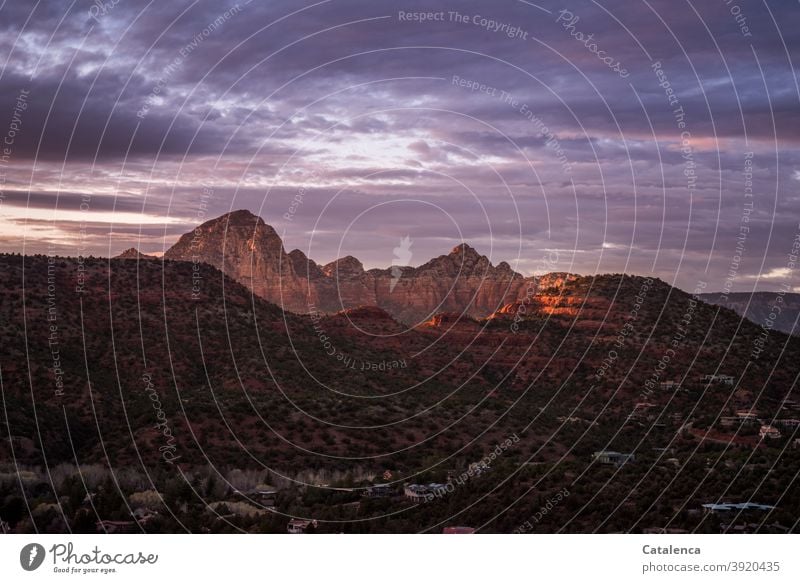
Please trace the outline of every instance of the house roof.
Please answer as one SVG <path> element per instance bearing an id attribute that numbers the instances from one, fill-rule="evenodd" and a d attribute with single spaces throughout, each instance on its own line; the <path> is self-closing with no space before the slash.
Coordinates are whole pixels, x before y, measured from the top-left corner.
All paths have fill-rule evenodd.
<path id="1" fill-rule="evenodd" d="M 742 503 L 716 503 L 702 504 L 703 507 L 713 511 L 749 510 L 761 510 L 763 511 L 775 509 L 775 506 L 768 505 L 749 502 L 744 502 Z"/>

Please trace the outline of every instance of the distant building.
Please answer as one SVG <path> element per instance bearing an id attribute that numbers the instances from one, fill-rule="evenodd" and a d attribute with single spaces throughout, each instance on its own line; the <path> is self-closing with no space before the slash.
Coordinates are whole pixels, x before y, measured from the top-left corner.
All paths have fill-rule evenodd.
<path id="1" fill-rule="evenodd" d="M 635 461 L 635 455 L 603 450 L 601 451 L 594 452 L 592 458 L 599 463 L 613 465 L 620 467 L 626 464 L 626 463 Z"/>
<path id="2" fill-rule="evenodd" d="M 365 489 L 364 495 L 371 498 L 376 498 L 387 497 L 391 496 L 394 492 L 393 486 L 389 484 L 377 484 L 369 486 Z"/>
<path id="3" fill-rule="evenodd" d="M 762 439 L 777 439 L 781 437 L 780 431 L 776 428 L 770 425 L 762 425 L 759 432 L 759 437 Z"/>
<path id="4" fill-rule="evenodd" d="M 749 421 L 753 422 L 758 421 L 758 412 L 753 410 L 743 410 L 736 410 L 736 417 L 740 419 L 743 422 Z"/>
<path id="5" fill-rule="evenodd" d="M 664 381 L 660 383 L 660 389 L 664 391 L 675 391 L 679 388 L 680 384 L 671 380 L 667 380 L 669 381 Z"/>
<path id="6" fill-rule="evenodd" d="M 250 500 L 258 503 L 265 508 L 274 508 L 276 504 L 277 490 L 265 487 L 259 487 L 245 492 L 237 491 L 236 494 Z"/>
<path id="7" fill-rule="evenodd" d="M 474 534 L 476 529 L 472 527 L 462 526 L 450 526 L 448 527 L 444 527 L 443 534 Z"/>
<path id="8" fill-rule="evenodd" d="M 290 534 L 305 534 L 310 525 L 316 527 L 317 521 L 308 520 L 300 519 L 291 519 L 287 526 L 287 532 Z"/>
<path id="9" fill-rule="evenodd" d="M 684 529 L 667 527 L 649 527 L 644 529 L 643 530 L 643 534 L 686 534 L 690 531 Z"/>
<path id="10" fill-rule="evenodd" d="M 434 494 L 443 494 L 447 492 L 447 484 L 437 483 L 431 483 L 427 485 L 430 492 Z"/>
<path id="11" fill-rule="evenodd" d="M 796 428 L 800 426 L 800 419 L 790 418 L 785 419 L 777 419 L 773 421 L 773 425 L 777 425 L 786 428 L 792 429 Z"/>
<path id="12" fill-rule="evenodd" d="M 732 386 L 734 385 L 735 381 L 734 377 L 729 375 L 716 375 L 710 374 L 704 376 L 704 381 L 710 383 L 717 383 Z"/>
<path id="13" fill-rule="evenodd" d="M 782 402 L 782 406 L 784 409 L 791 410 L 795 411 L 800 410 L 800 404 L 796 400 L 787 398 Z"/>
<path id="14" fill-rule="evenodd" d="M 134 510 L 132 514 L 135 519 L 140 525 L 144 525 L 157 516 L 159 513 L 150 509 L 143 507 Z"/>

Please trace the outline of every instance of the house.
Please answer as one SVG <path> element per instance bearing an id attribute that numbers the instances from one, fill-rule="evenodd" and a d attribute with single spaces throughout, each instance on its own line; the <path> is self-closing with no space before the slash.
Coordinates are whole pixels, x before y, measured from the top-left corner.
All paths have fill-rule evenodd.
<path id="1" fill-rule="evenodd" d="M 770 425 L 762 425 L 759 432 L 759 437 L 762 439 L 780 439 L 781 435 L 780 431 L 776 428 Z"/>
<path id="2" fill-rule="evenodd" d="M 684 415 L 683 413 L 675 412 L 676 413 L 671 413 L 669 416 L 670 421 L 676 424 L 682 423 L 684 419 Z"/>
<path id="3" fill-rule="evenodd" d="M 740 424 L 757 423 L 759 422 L 758 416 L 758 412 L 751 409 L 751 410 L 736 410 L 736 416 L 739 420 Z"/>
<path id="4" fill-rule="evenodd" d="M 787 418 L 785 419 L 777 419 L 773 421 L 773 425 L 777 425 L 786 428 L 790 429 L 794 429 L 800 426 L 800 420 L 793 418 Z"/>
<path id="5" fill-rule="evenodd" d="M 795 411 L 800 410 L 800 404 L 796 400 L 787 398 L 783 400 L 782 405 L 783 409 L 791 410 Z"/>
<path id="6" fill-rule="evenodd" d="M 388 497 L 394 494 L 394 487 L 390 484 L 375 484 L 370 486 L 365 489 L 364 496 L 374 498 Z"/>
<path id="7" fill-rule="evenodd" d="M 132 514 L 135 520 L 141 525 L 146 525 L 148 522 L 159 514 L 158 512 L 144 507 L 141 507 L 134 510 Z"/>
<path id="8" fill-rule="evenodd" d="M 474 534 L 476 529 L 472 527 L 462 526 L 449 526 L 444 528 L 442 532 L 444 534 Z"/>
<path id="9" fill-rule="evenodd" d="M 666 391 L 675 391 L 679 388 L 680 384 L 671 380 L 667 380 L 669 381 L 664 381 L 659 384 L 661 390 Z"/>
<path id="10" fill-rule="evenodd" d="M 436 494 L 442 494 L 446 493 L 447 489 L 447 485 L 439 483 L 431 483 L 427 485 L 429 492 Z"/>
<path id="11" fill-rule="evenodd" d="M 720 514 L 730 512 L 755 511 L 769 511 L 775 509 L 775 506 L 748 502 L 742 503 L 711 503 L 702 505 L 705 513 Z"/>
<path id="12" fill-rule="evenodd" d="M 410 500 L 417 502 L 424 501 L 433 497 L 431 496 L 444 494 L 447 490 L 447 484 L 431 483 L 426 485 L 422 484 L 406 484 L 404 487 L 404 496 Z"/>
<path id="13" fill-rule="evenodd" d="M 316 520 L 295 519 L 291 519 L 287 525 L 287 532 L 290 534 L 305 534 L 310 525 L 316 528 L 317 524 Z"/>
<path id="14" fill-rule="evenodd" d="M 724 533 L 739 534 L 751 534 L 759 532 L 759 523 L 752 523 L 730 524 L 724 523 L 720 524 L 720 531 Z"/>
<path id="15" fill-rule="evenodd" d="M 137 531 L 137 522 L 133 521 L 100 520 L 96 522 L 96 530 L 101 533 L 105 532 L 109 534 L 122 533 L 133 533 Z"/>
<path id="16" fill-rule="evenodd" d="M 710 383 L 717 383 L 726 385 L 733 386 L 735 381 L 734 377 L 729 375 L 719 375 L 709 374 L 704 377 L 703 381 Z"/>
<path id="17" fill-rule="evenodd" d="M 731 416 L 721 416 L 719 420 L 720 425 L 724 427 L 730 427 L 738 425 L 754 424 L 759 423 L 758 412 L 751 410 L 737 410 L 735 415 Z"/>
<path id="18" fill-rule="evenodd" d="M 626 463 L 635 461 L 635 454 L 627 454 L 611 451 L 604 450 L 595 452 L 591 458 L 601 464 L 608 464 L 620 467 L 626 464 Z"/>

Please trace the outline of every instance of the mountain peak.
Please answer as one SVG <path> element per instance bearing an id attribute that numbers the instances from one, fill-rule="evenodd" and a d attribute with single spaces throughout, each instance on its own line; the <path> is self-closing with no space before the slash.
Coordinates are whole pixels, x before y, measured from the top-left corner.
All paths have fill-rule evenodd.
<path id="1" fill-rule="evenodd" d="M 482 256 L 472 247 L 466 243 L 461 243 L 453 248 L 450 253 L 450 255 L 460 255 L 478 258 Z"/>
<path id="2" fill-rule="evenodd" d="M 114 257 L 117 259 L 151 259 L 154 257 L 141 253 L 136 247 L 131 247 Z"/>
<path id="3" fill-rule="evenodd" d="M 325 265 L 321 270 L 329 277 L 360 275 L 364 273 L 363 264 L 356 258 L 350 255 L 338 259 Z"/>
<path id="4" fill-rule="evenodd" d="M 214 219 L 207 221 L 203 226 L 210 226 L 219 224 L 233 226 L 249 226 L 253 227 L 257 225 L 266 225 L 265 221 L 259 216 L 246 209 L 239 209 L 222 215 Z"/>

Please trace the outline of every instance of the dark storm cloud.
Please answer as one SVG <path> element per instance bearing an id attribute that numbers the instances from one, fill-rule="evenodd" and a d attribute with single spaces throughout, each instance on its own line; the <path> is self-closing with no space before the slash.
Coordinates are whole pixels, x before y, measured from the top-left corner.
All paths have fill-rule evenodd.
<path id="1" fill-rule="evenodd" d="M 7 194 L 4 204 L 17 207 L 51 210 L 77 210 L 85 200 L 85 194 L 74 192 L 29 192 L 16 191 Z M 121 195 L 92 197 L 92 208 L 97 211 L 141 212 L 143 208 L 143 201 L 140 197 Z"/>
<path id="2" fill-rule="evenodd" d="M 256 105 L 277 90 L 270 103 L 303 105 L 326 90 L 382 77 L 425 76 L 449 78 L 460 72 L 529 100 L 560 129 L 615 132 L 618 124 L 628 131 L 646 131 L 640 106 L 626 84 L 594 66 L 594 56 L 555 23 L 555 17 L 515 1 L 489 7 L 480 2 L 443 3 L 441 10 L 516 24 L 552 48 L 510 39 L 472 24 L 399 22 L 398 11 L 430 10 L 430 3 L 372 3 L 335 1 L 305 10 L 293 3 L 247 4 L 206 35 L 210 25 L 237 4 L 197 3 L 148 9 L 140 2 L 119 2 L 96 20 L 87 16 L 92 4 L 77 4 L 63 22 L 56 7 L 39 8 L 21 35 L 51 40 L 44 50 L 58 54 L 65 66 L 41 69 L 32 81 L 13 68 L 5 73 L 0 105 L 7 112 L 18 88 L 31 84 L 33 97 L 18 155 L 31 154 L 41 141 L 41 155 L 63 158 L 72 135 L 71 154 L 81 156 L 120 156 L 126 154 L 218 151 L 244 120 L 266 116 L 270 122 L 281 120 L 281 114 L 241 107 L 230 113 L 235 127 L 227 126 L 213 105 L 215 98 L 246 99 Z M 756 62 L 722 5 L 704 11 L 704 22 L 716 35 L 712 38 L 690 8 L 663 3 L 653 3 L 664 24 L 645 6 L 632 11 L 623 4 L 606 8 L 634 34 L 619 33 L 619 25 L 593 4 L 578 4 L 579 30 L 592 31 L 607 52 L 631 63 L 632 80 L 652 114 L 656 131 L 674 133 L 675 128 L 638 41 L 664 65 L 691 115 L 695 134 L 739 135 L 742 131 L 740 102 L 752 136 L 771 136 L 773 112 L 779 128 L 791 137 L 800 136 L 795 95 L 785 89 L 791 73 L 777 48 Z M 434 84 L 424 87 L 431 98 L 448 107 L 495 121 L 514 121 L 515 111 L 494 101 L 472 99 Z M 418 85 L 396 85 L 385 93 L 389 108 L 420 90 Z M 364 118 L 345 126 L 352 131 L 378 131 L 387 129 L 382 121 Z M 136 116 L 160 83 L 158 98 L 167 103 L 151 107 L 144 121 Z M 304 119 L 304 131 L 326 127 L 325 117 L 311 115 Z M 27 15 L 18 7 L 7 20 L 9 31 Z M 376 108 L 375 94 L 346 95 Z M 766 96 L 757 64 L 768 70 L 767 85 L 775 95 Z M 728 79 L 723 57 L 736 65 L 734 79 Z M 307 76 L 282 89 L 283 83 L 307 72 Z M 797 16 L 784 21 L 787 33 L 798 35 L 789 25 Z M 764 10 L 753 4 L 753 12 L 764 20 Z M 26 49 L 18 44 L 9 54 L 13 57 Z M 564 84 L 579 88 L 577 92 L 560 90 Z M 544 85 L 554 88 L 555 96 L 541 90 Z M 298 9 L 301 14 L 275 22 Z M 247 139 L 240 140 L 243 149 L 251 146 Z M 775 39 L 775 33 L 753 37 Z M 724 84 L 705 87 L 721 78 Z M 548 4 L 555 13 L 561 6 Z"/>

